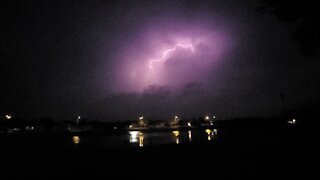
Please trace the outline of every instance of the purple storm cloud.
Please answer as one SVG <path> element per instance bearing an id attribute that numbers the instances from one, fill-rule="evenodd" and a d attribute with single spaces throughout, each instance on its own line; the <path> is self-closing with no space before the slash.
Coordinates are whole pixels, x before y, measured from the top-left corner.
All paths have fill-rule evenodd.
<path id="1" fill-rule="evenodd" d="M 157 87 L 164 87 L 171 90 L 177 90 L 194 83 L 206 84 L 206 76 L 209 71 L 214 71 L 219 65 L 219 61 L 225 56 L 227 51 L 230 50 L 230 35 L 227 30 L 220 26 L 216 28 L 214 23 L 209 23 L 209 20 L 204 23 L 191 22 L 186 23 L 176 22 L 172 21 L 168 21 L 155 24 L 149 23 L 141 30 L 135 33 L 135 37 L 119 51 L 121 53 L 118 57 L 115 78 L 115 86 L 117 92 L 143 92 L 151 88 Z"/>

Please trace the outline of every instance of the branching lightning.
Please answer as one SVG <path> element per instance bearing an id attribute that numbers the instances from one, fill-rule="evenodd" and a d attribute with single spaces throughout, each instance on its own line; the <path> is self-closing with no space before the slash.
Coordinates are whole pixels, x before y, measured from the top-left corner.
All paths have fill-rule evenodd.
<path id="1" fill-rule="evenodd" d="M 164 61 L 167 59 L 168 55 L 177 50 L 178 46 L 179 47 L 186 49 L 190 49 L 193 53 L 194 48 L 192 44 L 185 44 L 187 45 L 179 44 L 180 43 L 176 44 L 173 48 L 169 49 L 167 49 L 162 53 L 162 57 L 159 59 L 151 59 L 149 62 L 149 68 L 153 69 L 151 68 L 153 68 L 152 64 L 155 62 L 159 62 Z"/>

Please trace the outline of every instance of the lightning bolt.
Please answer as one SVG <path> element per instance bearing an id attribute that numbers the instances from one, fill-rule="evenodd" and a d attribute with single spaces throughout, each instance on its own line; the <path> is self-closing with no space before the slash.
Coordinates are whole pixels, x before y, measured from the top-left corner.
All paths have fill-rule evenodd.
<path id="1" fill-rule="evenodd" d="M 153 68 L 152 64 L 155 62 L 159 62 L 164 61 L 167 59 L 168 55 L 177 50 L 178 46 L 179 47 L 186 49 L 191 49 L 192 52 L 194 49 L 193 45 L 191 44 L 185 44 L 187 45 L 179 44 L 180 43 L 176 44 L 173 48 L 169 49 L 167 49 L 162 53 L 162 57 L 159 59 L 151 59 L 149 62 L 149 68 L 151 69 Z"/>

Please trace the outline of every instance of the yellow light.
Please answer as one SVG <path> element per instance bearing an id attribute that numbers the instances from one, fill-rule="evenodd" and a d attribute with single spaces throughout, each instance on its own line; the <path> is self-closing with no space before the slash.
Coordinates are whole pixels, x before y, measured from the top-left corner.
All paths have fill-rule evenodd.
<path id="1" fill-rule="evenodd" d="M 175 137 L 176 144 L 179 144 L 179 133 L 180 135 L 179 131 L 172 131 L 172 132 Z"/>
<path id="2" fill-rule="evenodd" d="M 210 135 L 212 131 L 210 129 L 206 129 L 205 132 L 209 135 Z"/>
<path id="3" fill-rule="evenodd" d="M 80 142 L 80 137 L 78 136 L 74 136 L 73 135 L 72 140 L 74 144 L 79 144 Z"/>
<path id="4" fill-rule="evenodd" d="M 144 145 L 144 137 L 142 132 L 139 132 L 139 147 L 143 147 Z"/>
<path id="5" fill-rule="evenodd" d="M 208 129 L 205 130 L 205 131 L 208 135 L 207 139 L 208 137 L 208 141 L 210 141 L 212 136 L 212 130 Z"/>
<path id="6" fill-rule="evenodd" d="M 177 137 L 179 136 L 179 131 L 172 131 L 172 132 L 176 138 Z"/>

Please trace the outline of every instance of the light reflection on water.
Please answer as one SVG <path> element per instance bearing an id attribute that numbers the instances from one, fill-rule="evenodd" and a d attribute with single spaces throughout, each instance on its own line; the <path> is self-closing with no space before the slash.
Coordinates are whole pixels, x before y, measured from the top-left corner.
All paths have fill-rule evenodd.
<path id="1" fill-rule="evenodd" d="M 138 143 L 139 145 L 139 147 L 143 147 L 144 143 L 144 136 L 143 132 L 139 131 L 129 131 L 130 136 L 129 137 L 129 142 L 132 143 Z"/>
<path id="2" fill-rule="evenodd" d="M 218 131 L 215 129 L 196 129 L 192 130 L 187 130 L 162 131 L 150 132 L 145 132 L 134 130 L 136 131 L 128 131 L 125 133 L 115 134 L 109 135 L 81 136 L 81 147 L 95 147 L 93 148 L 100 147 L 127 147 L 131 146 L 136 147 L 142 147 L 155 145 L 168 144 L 182 144 L 200 142 L 209 142 L 214 141 L 217 137 Z M 72 144 L 76 147 L 80 142 L 80 136 L 72 136 Z"/>
<path id="3" fill-rule="evenodd" d="M 213 141 L 217 134 L 217 130 L 215 129 L 206 129 L 204 130 L 193 130 L 195 131 L 190 130 L 182 131 L 176 130 L 169 132 L 144 132 L 144 133 L 140 131 L 129 131 L 129 140 L 130 144 L 136 144 L 140 146 L 138 147 L 142 147 L 145 145 L 169 144 L 176 143 L 174 144 L 189 143 L 193 141 L 193 136 L 194 134 L 195 141 Z"/>
<path id="4" fill-rule="evenodd" d="M 178 131 L 172 131 L 173 134 L 175 138 L 175 143 L 178 144 L 179 144 L 179 138 L 180 132 Z"/>

